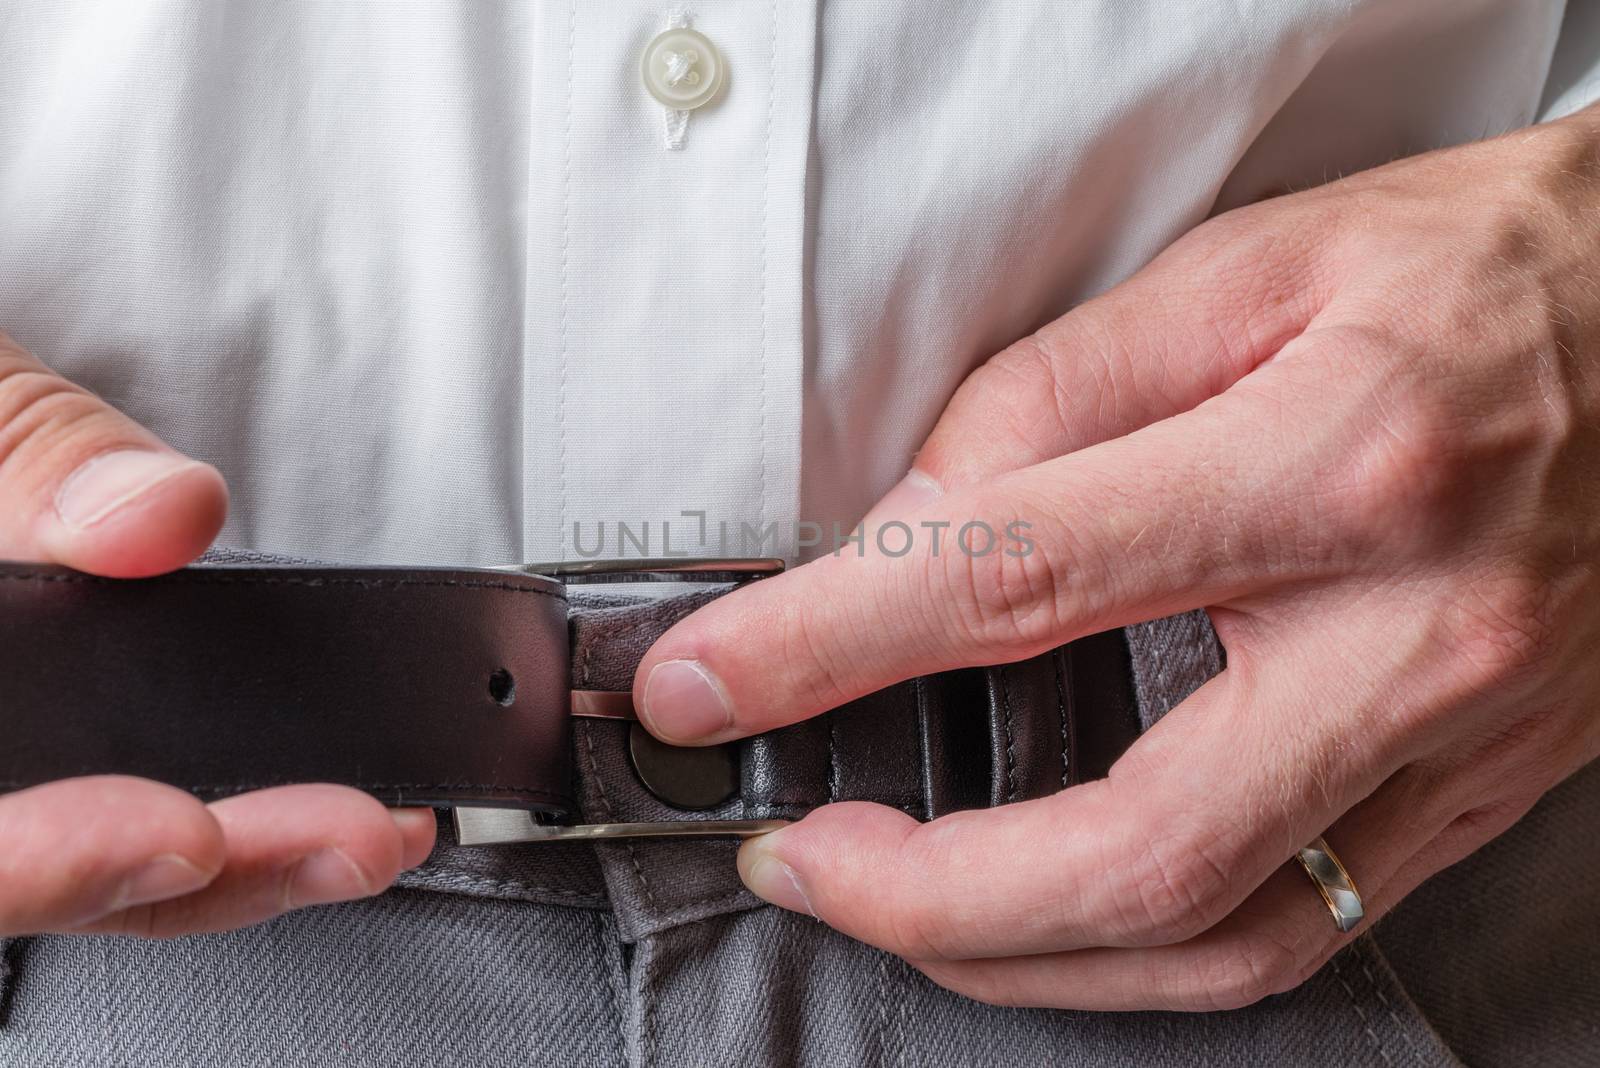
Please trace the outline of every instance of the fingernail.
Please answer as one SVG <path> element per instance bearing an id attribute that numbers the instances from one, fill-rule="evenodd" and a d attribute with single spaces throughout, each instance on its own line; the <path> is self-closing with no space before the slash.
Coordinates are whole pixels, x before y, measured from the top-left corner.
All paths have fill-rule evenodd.
<path id="1" fill-rule="evenodd" d="M 797 871 L 775 855 L 770 843 L 763 839 L 756 839 L 745 847 L 750 858 L 740 865 L 743 880 L 750 891 L 770 903 L 789 910 L 804 913 L 816 918 L 817 914 L 812 905 Z"/>
<path id="2" fill-rule="evenodd" d="M 123 883 L 112 911 L 167 900 L 197 891 L 210 883 L 212 877 L 185 858 L 175 854 L 164 854 L 153 859 L 131 876 Z"/>
<path id="3" fill-rule="evenodd" d="M 432 809 L 408 808 L 410 809 L 390 809 L 390 816 L 403 834 L 411 834 L 435 828 L 437 821 Z"/>
<path id="4" fill-rule="evenodd" d="M 330 848 L 314 853 L 301 860 L 291 876 L 288 889 L 288 907 L 293 908 L 350 900 L 370 894 L 373 890 L 367 877 L 355 863 L 341 850 Z"/>
<path id="5" fill-rule="evenodd" d="M 100 522 L 195 462 L 179 454 L 130 449 L 107 453 L 89 460 L 68 476 L 58 492 L 56 510 L 63 522 L 70 527 L 82 529 Z"/>
<path id="6" fill-rule="evenodd" d="M 644 690 L 642 716 L 657 735 L 667 742 L 689 742 L 702 740 L 729 728 L 733 721 L 732 709 L 718 680 L 696 660 L 669 660 L 656 665 L 649 673 Z"/>
<path id="7" fill-rule="evenodd" d="M 942 487 L 930 476 L 914 468 L 879 501 L 872 512 L 888 517 L 892 517 L 909 513 L 943 495 Z"/>
<path id="8" fill-rule="evenodd" d="M 432 809 L 391 809 L 391 816 L 400 832 L 403 842 L 403 850 L 401 864 L 402 870 L 409 870 L 421 864 L 429 858 L 436 843 L 437 819 Z"/>

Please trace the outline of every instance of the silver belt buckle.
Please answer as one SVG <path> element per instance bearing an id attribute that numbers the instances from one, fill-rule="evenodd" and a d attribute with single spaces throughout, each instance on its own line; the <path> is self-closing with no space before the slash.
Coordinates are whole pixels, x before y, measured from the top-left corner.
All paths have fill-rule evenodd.
<path id="1" fill-rule="evenodd" d="M 466 846 L 616 839 L 726 837 L 750 838 L 776 830 L 788 824 L 786 820 L 734 820 L 676 821 L 564 825 L 539 822 L 532 813 L 520 810 L 457 807 L 452 811 L 458 844 Z"/>
<path id="2" fill-rule="evenodd" d="M 518 809 L 459 807 L 452 810 L 457 842 L 463 846 L 617 839 L 710 837 L 750 838 L 776 830 L 788 824 L 786 820 L 694 820 L 566 825 L 543 822 L 533 813 Z M 554 578 L 567 584 L 670 581 L 737 582 L 755 580 L 784 571 L 784 561 L 777 558 L 671 558 L 601 559 L 510 565 L 499 569 Z M 635 720 L 631 691 L 574 690 L 571 694 L 571 715 L 584 718 Z"/>

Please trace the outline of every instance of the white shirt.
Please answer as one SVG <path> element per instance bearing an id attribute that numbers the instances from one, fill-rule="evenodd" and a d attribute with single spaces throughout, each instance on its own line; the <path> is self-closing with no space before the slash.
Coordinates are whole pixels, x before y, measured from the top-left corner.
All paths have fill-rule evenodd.
<path id="1" fill-rule="evenodd" d="M 1426 149 L 1498 133 L 1589 102 L 1600 41 L 1592 0 L 761 0 L 695 0 L 679 17 L 714 43 L 728 74 L 717 100 L 689 116 L 681 148 L 667 147 L 667 111 L 643 88 L 640 55 L 675 14 L 674 0 L 109 0 L 50 5 L 13 0 L 0 16 L 0 324 L 60 371 L 101 392 L 177 446 L 221 466 L 235 494 L 226 543 L 341 560 L 490 563 L 575 556 L 622 520 L 660 556 L 661 523 L 673 523 L 670 551 L 698 551 L 687 510 L 737 529 L 852 522 L 901 475 L 959 380 L 994 351 L 1131 273 L 1214 211 Z"/>

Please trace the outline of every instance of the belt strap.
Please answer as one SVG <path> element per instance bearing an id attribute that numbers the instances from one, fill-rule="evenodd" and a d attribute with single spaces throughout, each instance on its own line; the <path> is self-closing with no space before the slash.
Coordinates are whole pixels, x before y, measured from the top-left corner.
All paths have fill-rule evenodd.
<path id="1" fill-rule="evenodd" d="M 389 804 L 522 809 L 565 820 L 581 807 L 575 792 L 571 689 L 627 690 L 638 658 L 661 631 L 723 590 L 707 589 L 660 606 L 569 612 L 564 585 L 542 575 L 490 570 L 204 565 L 150 580 L 109 581 L 58 568 L 0 563 L 0 791 L 83 774 L 116 772 L 167 781 L 209 798 L 292 782 L 334 782 L 361 788 Z M 1127 651 L 1120 631 L 1094 636 L 1020 663 L 942 673 L 895 686 L 810 721 L 736 743 L 737 796 L 712 811 L 682 813 L 682 819 L 791 819 L 832 800 L 874 800 L 922 817 L 1040 797 L 1100 773 L 1138 731 Z M 608 819 L 672 819 L 640 784 L 638 806 L 612 797 Z M 584 742 L 626 749 L 627 724 L 590 721 Z M 626 655 L 595 657 L 595 643 L 623 642 Z M 597 635 L 591 621 L 604 616 L 611 629 Z"/>
<path id="2" fill-rule="evenodd" d="M 138 582 L 102 579 L 58 568 L 0 563 L 0 789 L 11 790 L 78 775 L 119 772 L 179 785 L 209 799 L 263 787 L 301 782 L 329 782 L 359 787 L 389 804 L 513 806 L 560 815 L 572 811 L 566 603 L 561 584 L 538 576 L 499 572 L 387 568 L 204 566 Z"/>

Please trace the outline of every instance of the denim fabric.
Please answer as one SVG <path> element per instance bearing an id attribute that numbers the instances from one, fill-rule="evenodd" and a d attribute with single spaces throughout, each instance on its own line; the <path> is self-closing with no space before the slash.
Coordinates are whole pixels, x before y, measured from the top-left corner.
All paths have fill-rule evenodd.
<path id="1" fill-rule="evenodd" d="M 633 1064 L 800 1065 L 1215 1065 L 1448 1065 L 1456 1062 L 1416 1016 L 1380 957 L 1364 939 L 1341 956 L 1338 970 L 1328 969 L 1297 990 L 1244 1012 L 1221 1014 L 1115 1014 L 1003 1009 L 982 1005 L 942 990 L 899 959 L 853 942 L 808 919 L 768 908 L 664 931 L 641 945 L 633 961 Z"/>
<path id="2" fill-rule="evenodd" d="M 26 1066 L 409 1065 L 618 1064 L 622 1040 L 618 1010 L 619 945 L 605 911 L 413 891 L 392 891 L 372 901 L 303 911 L 290 918 L 222 936 L 162 942 L 103 938 L 37 938 L 29 950 L 12 1022 L 0 1035 L 0 1064 Z"/>
<path id="3" fill-rule="evenodd" d="M 604 911 L 397 889 L 372 901 L 308 910 L 244 932 L 164 943 L 105 939 L 40 939 L 33 943 L 14 1021 L 0 1036 L 0 1063 L 31 1066 L 388 1065 L 930 1065 L 1446 1065 L 1455 1063 L 1418 1018 L 1367 939 L 1298 990 L 1243 1012 L 1211 1015 L 1099 1014 L 994 1009 L 942 991 L 898 959 L 855 943 L 806 918 L 764 907 L 670 927 L 635 943 L 624 943 Z"/>
<path id="4" fill-rule="evenodd" d="M 1206 681 L 1220 672 L 1224 665 L 1223 651 L 1205 611 L 1198 610 L 1178 615 L 1124 628 L 1132 663 L 1134 687 L 1142 729 L 1147 729 Z"/>
<path id="5" fill-rule="evenodd" d="M 1600 810 L 1600 764 L 1592 764 L 1547 794 L 1512 830 L 1416 890 L 1377 928 L 1376 937 L 1400 978 L 1438 1031 L 1469 1064 L 1486 1068 L 1505 1065 L 1589 1065 L 1600 1063 L 1600 853 L 1595 842 Z"/>
<path id="6" fill-rule="evenodd" d="M 0 1030 L 0 1065 L 475 1065 L 1120 1065 L 1432 1065 L 1510 1063 L 1600 1064 L 1592 1017 L 1551 1028 L 1550 1016 L 1594 1012 L 1593 971 L 1600 939 L 1577 891 L 1600 875 L 1600 849 L 1581 830 L 1600 790 L 1593 768 L 1550 798 L 1501 843 L 1431 884 L 1377 935 L 1362 936 L 1303 987 L 1244 1010 L 1222 1014 L 1097 1014 L 992 1008 L 944 992 L 903 963 L 810 920 L 762 905 L 739 886 L 728 841 L 461 848 L 445 835 L 430 862 L 379 899 L 303 911 L 246 931 L 161 942 L 95 937 L 29 939 L 13 976 L 10 1018 Z M 655 634 L 716 591 L 640 598 L 638 591 L 573 590 L 576 684 L 620 687 Z M 1221 654 L 1202 614 L 1129 634 L 1147 723 L 1219 668 Z M 627 763 L 622 725 L 597 721 L 578 724 L 581 805 L 585 819 L 657 819 L 673 814 L 642 789 Z M 1530 921 L 1497 940 L 1492 919 L 1520 911 L 1582 925 L 1586 944 L 1573 946 L 1572 929 Z M 1501 956 L 1501 982 L 1462 986 L 1486 948 Z M 1441 1012 L 1456 1050 L 1445 1046 L 1395 971 L 1417 984 L 1424 1005 Z M 1588 979 L 1586 990 L 1546 1002 L 1557 941 L 1563 983 Z M 1499 1008 L 1478 1031 L 1458 1025 L 1490 1000 Z M 1394 969 L 1383 951 L 1392 924 L 1405 962 Z"/>

